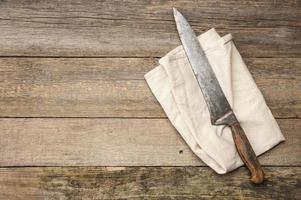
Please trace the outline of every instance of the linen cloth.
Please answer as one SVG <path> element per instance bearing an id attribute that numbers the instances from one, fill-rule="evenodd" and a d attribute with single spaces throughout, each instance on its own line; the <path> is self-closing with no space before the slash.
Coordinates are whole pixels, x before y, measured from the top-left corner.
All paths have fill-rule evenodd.
<path id="1" fill-rule="evenodd" d="M 145 78 L 151 90 L 161 105 L 171 123 L 177 130 L 184 139 L 191 149 L 198 157 L 219 174 L 223 174 L 235 169 L 244 164 L 243 163 L 236 150 L 230 127 L 224 126 L 213 126 L 210 121 L 210 115 L 200 88 L 194 75 L 182 46 L 179 46 L 159 60 L 160 65 L 155 68 L 146 74 Z M 285 139 L 282 134 L 278 125 L 259 90 L 233 42 L 231 34 L 221 37 L 213 28 L 198 37 L 200 43 L 214 71 L 222 89 L 235 114 L 246 134 L 256 154 L 259 155 L 270 149 Z"/>

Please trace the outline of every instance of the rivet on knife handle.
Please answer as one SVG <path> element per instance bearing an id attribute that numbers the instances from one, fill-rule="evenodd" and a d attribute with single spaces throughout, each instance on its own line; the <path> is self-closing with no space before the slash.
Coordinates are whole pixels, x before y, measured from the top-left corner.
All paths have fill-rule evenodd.
<path id="1" fill-rule="evenodd" d="M 238 153 L 243 161 L 251 172 L 251 182 L 258 184 L 262 182 L 264 178 L 264 174 L 257 158 L 248 140 L 222 90 L 211 66 L 195 34 L 189 24 L 179 11 L 174 8 L 174 16 L 176 23 L 179 36 L 188 59 L 197 81 L 200 87 L 210 113 L 211 123 L 214 125 L 226 125 L 231 127 L 233 139 L 235 143 Z"/>

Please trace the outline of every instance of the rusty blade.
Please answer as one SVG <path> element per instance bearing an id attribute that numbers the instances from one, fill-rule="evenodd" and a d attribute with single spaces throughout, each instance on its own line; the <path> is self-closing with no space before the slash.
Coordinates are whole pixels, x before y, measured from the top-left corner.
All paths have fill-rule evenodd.
<path id="1" fill-rule="evenodd" d="M 209 110 L 211 118 L 211 123 L 215 125 L 227 124 L 231 124 L 234 120 L 236 121 L 231 108 L 221 88 L 213 70 L 194 32 L 187 21 L 179 11 L 174 8 L 173 10 L 179 36 L 193 71 L 198 82 Z"/>

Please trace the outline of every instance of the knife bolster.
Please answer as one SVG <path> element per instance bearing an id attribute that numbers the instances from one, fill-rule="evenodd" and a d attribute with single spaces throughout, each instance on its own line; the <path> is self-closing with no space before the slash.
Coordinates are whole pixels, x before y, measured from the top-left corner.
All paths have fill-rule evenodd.
<path id="1" fill-rule="evenodd" d="M 236 117 L 232 110 L 231 110 L 218 119 L 212 122 L 213 125 L 226 125 L 230 126 L 232 124 L 236 123 L 237 121 Z"/>

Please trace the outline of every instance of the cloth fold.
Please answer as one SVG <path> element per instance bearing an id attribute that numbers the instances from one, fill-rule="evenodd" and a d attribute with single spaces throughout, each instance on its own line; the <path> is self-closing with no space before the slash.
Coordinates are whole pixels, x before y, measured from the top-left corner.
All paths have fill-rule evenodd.
<path id="1" fill-rule="evenodd" d="M 210 115 L 203 96 L 182 46 L 179 46 L 171 51 L 159 60 L 160 65 L 155 68 L 146 74 L 145 78 L 151 90 L 161 105 L 170 121 L 192 150 L 197 156 L 218 173 L 223 174 L 233 170 L 244 164 L 236 151 L 230 128 L 226 126 L 213 126 L 210 121 Z M 214 71 L 224 93 L 247 136 L 256 154 L 259 155 L 272 148 L 280 142 L 285 140 L 275 119 L 266 104 L 264 98 L 259 90 L 233 42 L 231 34 L 222 37 L 212 28 L 198 37 L 200 43 Z"/>

